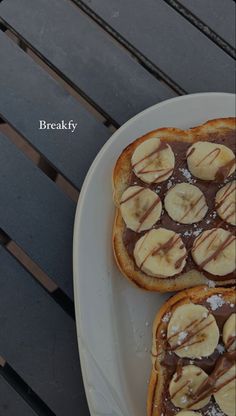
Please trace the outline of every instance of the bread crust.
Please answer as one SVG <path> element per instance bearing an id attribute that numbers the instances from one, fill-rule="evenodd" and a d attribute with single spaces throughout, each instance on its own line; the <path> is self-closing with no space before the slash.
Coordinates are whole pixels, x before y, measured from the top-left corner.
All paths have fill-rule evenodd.
<path id="1" fill-rule="evenodd" d="M 166 278 L 161 278 L 149 276 L 136 268 L 134 261 L 129 255 L 125 247 L 123 240 L 123 234 L 126 227 L 121 215 L 119 208 L 119 202 L 123 193 L 128 186 L 129 182 L 130 173 L 132 169 L 131 164 L 131 157 L 136 147 L 143 142 L 153 137 L 159 138 L 163 141 L 174 142 L 179 141 L 191 144 L 197 141 L 208 141 L 212 134 L 216 138 L 225 132 L 232 131 L 236 131 L 236 118 L 218 118 L 220 119 L 211 120 L 199 126 L 187 130 L 183 130 L 174 128 L 161 128 L 150 132 L 134 141 L 123 150 L 117 161 L 113 171 L 113 197 L 116 208 L 115 221 L 114 221 L 112 242 L 114 255 L 118 266 L 122 274 L 137 286 L 146 290 L 162 292 L 177 291 L 195 286 L 207 284 L 209 281 L 203 273 L 197 270 L 193 270 L 183 273 L 176 277 Z M 235 284 L 235 279 L 226 281 L 222 280 L 216 281 L 217 286 L 222 286 Z"/>
<path id="2" fill-rule="evenodd" d="M 152 359 L 153 366 L 148 389 L 147 408 L 147 416 L 161 416 L 161 411 L 160 406 L 155 406 L 154 403 L 161 404 L 166 379 L 165 376 L 165 372 L 160 362 L 161 360 L 161 355 L 165 350 L 165 342 L 163 339 L 161 331 L 166 331 L 168 323 L 163 322 L 163 317 L 170 312 L 173 313 L 175 309 L 181 305 L 189 303 L 194 303 L 198 304 L 213 295 L 221 295 L 225 301 L 235 304 L 236 302 L 236 294 L 235 287 L 227 288 L 210 288 L 207 286 L 200 286 L 195 288 L 184 290 L 171 297 L 170 299 L 166 301 L 157 314 L 153 324 L 153 334 L 152 357 L 157 357 Z"/>

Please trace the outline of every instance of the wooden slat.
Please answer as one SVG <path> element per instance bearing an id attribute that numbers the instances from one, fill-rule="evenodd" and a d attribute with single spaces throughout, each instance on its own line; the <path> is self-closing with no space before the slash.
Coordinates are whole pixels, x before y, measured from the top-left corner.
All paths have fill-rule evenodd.
<path id="1" fill-rule="evenodd" d="M 108 130 L 88 113 L 76 99 L 71 96 L 59 85 L 27 55 L 14 44 L 4 33 L 0 31 L 0 44 L 1 58 L 0 73 L 0 114 L 5 119 L 29 141 L 65 176 L 78 188 L 80 188 L 91 162 L 110 135 Z M 39 130 L 39 119 L 54 122 L 64 120 L 73 120 L 79 124 L 74 133 L 64 130 Z"/>
<path id="2" fill-rule="evenodd" d="M 56 283 L 72 298 L 72 241 L 75 204 L 46 176 L 13 145 L 7 138 L 0 134 L 0 164 L 1 168 L 0 183 L 0 226 Z"/>
<path id="3" fill-rule="evenodd" d="M 36 416 L 36 414 L 23 400 L 1 376 L 0 377 L 0 415 L 3 416 Z"/>
<path id="4" fill-rule="evenodd" d="M 162 0 L 132 0 L 128 1 L 118 0 L 84 0 L 84 3 L 94 11 L 113 27 L 118 33 L 124 37 L 163 71 L 166 73 L 188 92 L 213 91 L 219 91 L 233 92 L 234 88 L 234 60 L 229 56 L 200 31 L 170 6 Z"/>
<path id="5" fill-rule="evenodd" d="M 64 416 L 80 414 L 84 416 L 89 415 L 87 408 L 80 369 L 75 327 L 75 323 L 61 308 L 38 284 L 4 248 L 0 247 L 0 279 L 1 295 L 0 310 L 1 324 L 0 353 L 23 379 L 48 406 L 58 416 Z M 14 416 L 19 415 L 26 413 L 15 413 Z"/>
<path id="6" fill-rule="evenodd" d="M 68 0 L 20 0 L 7 0 L 0 5 L 0 16 L 41 53 L 49 61 L 96 103 L 102 110 L 118 123 L 122 123 L 148 106 L 167 98 L 174 96 L 173 92 L 163 83 L 156 79 L 141 66 L 125 51 L 121 48 L 98 26 Z"/>
<path id="7" fill-rule="evenodd" d="M 199 18 L 207 25 L 229 43 L 235 47 L 235 23 L 236 5 L 233 0 L 196 0 L 179 0 L 180 4 L 184 5 L 188 10 L 195 14 L 195 16 Z"/>

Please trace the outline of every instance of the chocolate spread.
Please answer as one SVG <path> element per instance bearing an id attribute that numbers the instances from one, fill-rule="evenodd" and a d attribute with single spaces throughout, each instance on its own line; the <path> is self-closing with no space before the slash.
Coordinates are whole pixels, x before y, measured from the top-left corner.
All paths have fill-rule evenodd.
<path id="1" fill-rule="evenodd" d="M 208 211 L 203 220 L 195 224 L 181 224 L 176 222 L 170 218 L 164 209 L 160 219 L 153 227 L 157 229 L 161 227 L 169 229 L 179 233 L 186 247 L 188 254 L 185 267 L 180 274 L 193 269 L 201 270 L 192 259 L 190 251 L 196 237 L 206 230 L 209 230 L 213 228 L 220 227 L 235 234 L 235 227 L 225 222 L 217 215 L 215 207 L 215 196 L 218 190 L 225 184 L 231 181 L 236 177 L 235 173 L 225 180 L 223 179 L 232 166 L 225 166 L 218 171 L 216 180 L 212 181 L 207 181 L 196 178 L 191 175 L 188 169 L 186 155 L 188 149 L 192 144 L 181 142 L 171 142 L 170 145 L 175 155 L 175 167 L 172 176 L 167 180 L 159 184 L 147 184 L 142 181 L 132 172 L 130 176 L 129 186 L 136 185 L 151 189 L 157 193 L 163 203 L 166 194 L 173 185 L 184 182 L 193 184 L 199 188 L 205 196 L 208 207 Z M 221 136 L 212 134 L 207 137 L 208 141 L 214 141 L 214 143 L 222 144 L 228 147 L 235 153 L 236 148 L 235 135 L 234 131 L 223 132 Z M 133 253 L 136 242 L 146 231 L 139 233 L 133 231 L 125 227 L 123 239 L 126 249 L 130 257 L 134 260 Z M 204 275 L 210 279 L 216 281 L 226 281 L 236 279 L 236 272 L 223 276 L 216 276 L 204 271 Z M 176 278 L 176 275 L 171 278 Z"/>
<path id="2" fill-rule="evenodd" d="M 226 321 L 232 313 L 236 313 L 236 305 L 225 302 L 213 311 L 211 308 L 209 303 L 207 299 L 197 303 L 206 307 L 213 316 L 214 316 L 220 331 L 220 336 L 219 345 L 215 350 L 213 354 L 208 357 L 203 357 L 199 359 L 181 358 L 168 348 L 168 340 L 165 341 L 166 344 L 163 349 L 164 351 L 164 356 L 161 360 L 161 364 L 164 368 L 166 376 L 166 380 L 161 407 L 160 412 L 164 416 L 175 416 L 180 410 L 173 405 L 169 393 L 169 384 L 175 372 L 180 379 L 183 366 L 191 364 L 196 365 L 207 373 L 209 377 L 195 394 L 195 398 L 196 402 L 212 393 L 215 391 L 215 384 L 217 380 L 223 372 L 228 370 L 234 363 L 236 358 L 236 351 L 230 352 L 225 351 L 225 347 L 223 342 L 222 335 L 223 327 Z M 197 410 L 202 416 L 223 415 L 213 397 L 210 402 L 204 408 Z"/>

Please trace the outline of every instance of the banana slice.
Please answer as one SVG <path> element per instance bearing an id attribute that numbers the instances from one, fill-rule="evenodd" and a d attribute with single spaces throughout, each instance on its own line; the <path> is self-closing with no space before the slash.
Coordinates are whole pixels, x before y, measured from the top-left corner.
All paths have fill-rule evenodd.
<path id="1" fill-rule="evenodd" d="M 202 408 L 208 404 L 210 400 L 211 396 L 210 395 L 200 401 L 197 402 L 193 399 L 194 395 L 200 386 L 209 376 L 200 368 L 194 365 L 187 365 L 182 368 L 182 374 L 175 373 L 170 383 L 169 388 L 170 398 L 173 404 L 177 407 L 184 409 L 190 409 L 197 410 Z"/>
<path id="2" fill-rule="evenodd" d="M 175 164 L 175 159 L 174 154 L 170 146 L 166 143 L 157 138 L 152 138 L 145 141 L 138 146 L 135 150 L 132 156 L 131 162 L 134 173 L 145 183 L 159 183 L 164 181 L 168 179 L 172 174 Z"/>
<path id="3" fill-rule="evenodd" d="M 236 237 L 229 232 L 221 228 L 215 228 L 210 230 L 207 230 L 200 234 L 194 241 L 192 251 L 192 256 L 196 264 L 202 269 L 212 274 L 212 275 L 223 276 L 233 272 L 235 269 L 236 262 L 236 258 L 235 241 Z"/>
<path id="4" fill-rule="evenodd" d="M 219 390 L 215 392 L 214 395 L 215 400 L 225 415 L 230 416 L 235 416 L 236 412 L 236 365 L 233 365 L 224 375 L 218 378 L 215 389 Z"/>
<path id="5" fill-rule="evenodd" d="M 231 182 L 230 182 L 219 190 L 216 195 L 215 202 L 215 206 L 218 214 L 222 220 L 232 225 L 236 225 L 236 182 L 235 180 Z"/>
<path id="6" fill-rule="evenodd" d="M 234 312 L 228 319 L 225 323 L 223 329 L 223 339 L 225 346 L 228 351 L 232 351 L 236 350 L 236 315 Z"/>
<path id="7" fill-rule="evenodd" d="M 134 256 L 137 266 L 146 274 L 162 278 L 173 276 L 181 272 L 186 263 L 187 251 L 180 237 L 180 235 L 174 232 L 163 228 L 151 230 L 138 240 L 134 249 Z"/>
<path id="8" fill-rule="evenodd" d="M 131 186 L 124 192 L 121 198 L 120 205 L 121 215 L 125 222 L 127 227 L 136 232 L 140 232 L 151 228 L 159 219 L 161 215 L 162 208 L 162 204 L 160 198 L 156 193 L 149 189 L 138 186 Z"/>
<path id="9" fill-rule="evenodd" d="M 235 157 L 233 151 L 226 146 L 210 142 L 200 141 L 195 143 L 188 149 L 187 154 L 187 161 L 188 167 L 191 173 L 196 177 L 205 180 L 223 180 L 232 174 L 235 170 Z"/>
<path id="10" fill-rule="evenodd" d="M 191 411 L 181 411 L 177 413 L 176 416 L 201 416 L 201 414 L 197 412 Z"/>
<path id="11" fill-rule="evenodd" d="M 214 351 L 219 341 L 219 330 L 215 319 L 213 315 L 209 313 L 208 309 L 203 306 L 190 303 L 179 306 L 173 313 L 168 325 L 167 334 L 167 339 L 172 351 L 173 351 L 180 357 L 197 358 L 210 356 Z"/>
<path id="12" fill-rule="evenodd" d="M 204 217 L 208 209 L 205 197 L 201 190 L 197 187 L 193 185 L 186 183 L 181 183 L 172 187 L 168 192 L 164 200 L 165 208 L 168 214 L 174 221 L 185 224 L 190 224 L 201 221 Z"/>

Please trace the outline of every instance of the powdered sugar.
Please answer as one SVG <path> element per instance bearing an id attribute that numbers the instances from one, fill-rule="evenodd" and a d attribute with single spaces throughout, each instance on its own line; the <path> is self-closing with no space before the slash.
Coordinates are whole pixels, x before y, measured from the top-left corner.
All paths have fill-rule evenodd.
<path id="1" fill-rule="evenodd" d="M 209 287 L 209 288 L 213 288 L 217 285 L 216 284 L 214 281 L 210 280 L 209 281 L 208 279 L 207 284 Z"/>
<path id="2" fill-rule="evenodd" d="M 190 172 L 185 168 L 179 168 L 179 170 L 183 175 L 186 179 L 190 180 L 192 177 Z"/>
<path id="3" fill-rule="evenodd" d="M 213 295 L 207 299 L 208 304 L 209 303 L 212 310 L 213 311 L 214 311 L 223 306 L 225 303 L 224 299 L 222 299 L 221 295 Z"/>
<path id="4" fill-rule="evenodd" d="M 182 396 L 181 399 L 181 403 L 183 404 L 187 403 L 187 397 L 186 396 Z"/>
<path id="5" fill-rule="evenodd" d="M 173 183 L 170 179 L 167 184 L 167 188 L 168 190 L 172 187 Z"/>
<path id="6" fill-rule="evenodd" d="M 223 345 L 219 344 L 218 344 L 216 348 L 220 354 L 223 354 L 225 351 L 225 349 Z"/>
<path id="7" fill-rule="evenodd" d="M 192 236 L 192 231 L 191 230 L 187 230 L 182 234 L 187 237 L 189 236 Z"/>
<path id="8" fill-rule="evenodd" d="M 169 312 L 165 314 L 162 319 L 162 322 L 167 322 L 165 323 L 169 322 L 171 315 L 171 313 Z"/>
<path id="9" fill-rule="evenodd" d="M 201 234 L 201 233 L 203 230 L 202 228 L 198 228 L 194 230 L 186 230 L 183 234 L 183 236 L 188 237 L 192 236 L 196 237 Z M 195 229 L 196 228 L 196 224 L 194 224 Z"/>
<path id="10" fill-rule="evenodd" d="M 185 340 L 188 335 L 189 334 L 185 331 L 181 331 L 178 336 L 178 339 L 177 344 L 180 345 L 181 345 L 184 340 Z"/>
<path id="11" fill-rule="evenodd" d="M 216 409 L 216 405 L 212 403 L 212 405 L 210 405 L 210 407 L 205 414 L 207 415 L 205 416 L 224 416 L 225 414 L 221 412 L 217 407 Z"/>
<path id="12" fill-rule="evenodd" d="M 179 168 L 179 170 L 182 174 L 187 180 L 190 184 L 191 182 L 191 184 L 196 182 L 196 179 L 192 178 L 192 176 L 190 172 L 185 168 Z"/>
<path id="13" fill-rule="evenodd" d="M 211 218 L 215 219 L 217 214 L 216 211 L 213 211 L 210 215 Z"/>
<path id="14" fill-rule="evenodd" d="M 201 232 L 204 230 L 201 228 L 197 228 L 199 229 L 194 230 L 192 234 L 194 234 L 192 235 L 197 237 L 200 233 L 201 235 Z"/>
<path id="15" fill-rule="evenodd" d="M 156 191 L 154 192 L 158 194 L 160 192 L 161 188 L 161 186 L 157 186 L 154 191 Z"/>

